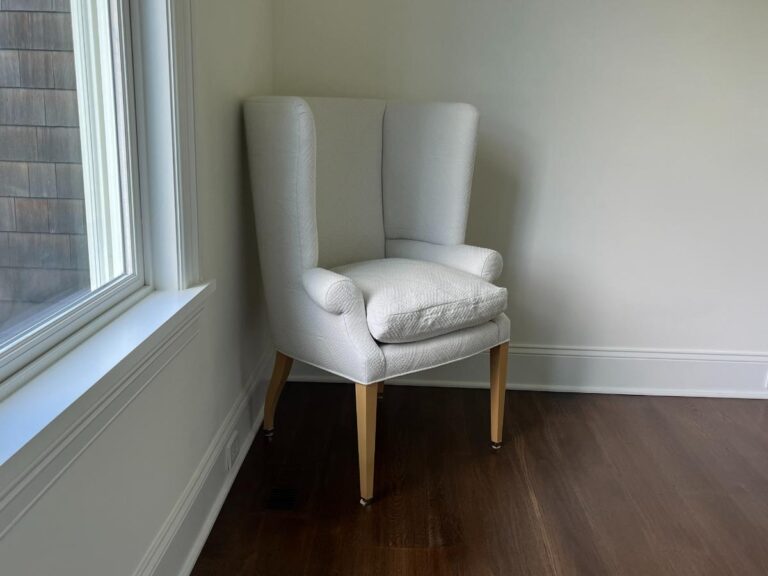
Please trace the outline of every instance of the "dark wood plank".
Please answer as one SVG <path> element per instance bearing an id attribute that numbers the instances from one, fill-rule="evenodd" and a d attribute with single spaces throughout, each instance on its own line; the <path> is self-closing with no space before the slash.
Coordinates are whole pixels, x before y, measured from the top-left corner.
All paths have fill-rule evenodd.
<path id="1" fill-rule="evenodd" d="M 288 383 L 278 408 L 279 429 L 272 442 L 257 436 L 193 572 L 197 576 L 218 574 L 395 575 L 663 575 L 768 574 L 768 448 L 763 435 L 768 419 L 765 403 L 757 401 L 632 397 L 511 392 L 507 394 L 505 446 L 498 454 L 488 449 L 488 391 L 471 390 L 388 387 L 378 415 L 375 502 L 365 510 L 358 505 L 354 385 Z"/>

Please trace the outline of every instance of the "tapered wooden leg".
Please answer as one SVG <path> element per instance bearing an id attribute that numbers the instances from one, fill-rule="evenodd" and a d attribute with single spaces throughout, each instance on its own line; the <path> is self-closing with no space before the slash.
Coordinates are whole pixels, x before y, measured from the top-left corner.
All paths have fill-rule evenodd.
<path id="1" fill-rule="evenodd" d="M 490 350 L 491 364 L 490 386 L 491 428 L 491 446 L 494 450 L 498 450 L 502 446 L 505 397 L 507 373 L 508 343 L 506 342 L 495 347 Z"/>
<path id="2" fill-rule="evenodd" d="M 383 400 L 384 394 L 384 389 L 385 383 L 386 382 L 382 381 L 377 383 L 377 396 L 379 401 Z"/>
<path id="3" fill-rule="evenodd" d="M 355 383 L 358 442 L 360 491 L 361 497 L 360 503 L 365 506 L 370 502 L 373 497 L 375 442 L 376 428 L 377 394 L 378 385 L 367 385 Z"/>
<path id="4" fill-rule="evenodd" d="M 277 405 L 279 398 L 289 374 L 292 365 L 293 359 L 277 351 L 275 359 L 273 371 L 265 402 L 263 428 L 266 436 L 271 437 L 274 432 L 274 419 Z"/>

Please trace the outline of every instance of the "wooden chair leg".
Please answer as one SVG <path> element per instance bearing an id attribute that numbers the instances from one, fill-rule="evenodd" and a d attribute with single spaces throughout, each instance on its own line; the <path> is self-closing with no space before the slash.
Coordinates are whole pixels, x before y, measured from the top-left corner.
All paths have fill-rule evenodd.
<path id="1" fill-rule="evenodd" d="M 367 385 L 355 383 L 358 442 L 360 491 L 361 497 L 360 502 L 364 507 L 373 499 L 376 422 L 377 404 L 377 392 L 378 386 L 373 384 Z"/>
<path id="2" fill-rule="evenodd" d="M 508 341 L 491 349 L 490 354 L 491 358 L 490 362 L 491 370 L 490 380 L 491 434 L 491 446 L 494 450 L 498 450 L 502 446 L 505 395 L 506 389 L 508 352 Z"/>
<path id="3" fill-rule="evenodd" d="M 383 400 L 384 396 L 384 389 L 385 383 L 386 382 L 382 381 L 377 383 L 377 397 L 379 401 Z"/>
<path id="4" fill-rule="evenodd" d="M 263 428 L 266 436 L 271 437 L 274 433 L 274 420 L 277 404 L 285 383 L 289 375 L 293 359 L 277 351 L 275 359 L 272 376 L 266 396 L 264 412 Z"/>

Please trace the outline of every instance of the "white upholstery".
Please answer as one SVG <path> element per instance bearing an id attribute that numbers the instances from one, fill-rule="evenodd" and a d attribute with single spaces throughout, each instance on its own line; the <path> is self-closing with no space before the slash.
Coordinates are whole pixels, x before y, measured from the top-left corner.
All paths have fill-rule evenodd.
<path id="1" fill-rule="evenodd" d="M 501 255 L 494 250 L 461 244 L 448 246 L 413 240 L 395 239 L 387 239 L 386 244 L 386 257 L 391 258 L 405 258 L 438 263 L 458 269 L 480 277 L 488 282 L 494 282 L 499 276 L 503 267 L 503 261 Z"/>
<path id="2" fill-rule="evenodd" d="M 350 279 L 362 292 L 365 305 L 368 327 L 372 335 L 377 341 L 385 343 L 406 343 L 424 340 L 490 321 L 505 310 L 507 303 L 507 289 L 495 286 L 470 273 L 431 262 L 398 258 L 388 258 L 350 264 L 336 268 L 334 272 Z M 343 290 L 344 295 L 351 299 L 359 296 L 350 290 Z M 334 288 L 334 293 L 342 291 Z"/>
<path id="3" fill-rule="evenodd" d="M 466 358 L 487 350 L 501 343 L 509 340 L 509 321 L 506 315 L 502 314 L 493 320 L 474 327 L 461 330 L 420 342 L 404 344 L 385 344 L 381 346 L 385 359 L 387 370 L 393 376 L 400 376 L 423 370 L 426 365 L 432 367 L 446 364 Z"/>
<path id="4" fill-rule="evenodd" d="M 415 342 L 383 344 L 375 340 L 369 327 L 364 291 L 352 278 L 339 273 L 339 267 L 361 261 L 398 257 L 441 265 L 490 281 L 496 278 L 501 268 L 501 257 L 493 251 L 463 245 L 473 163 L 477 114 L 472 107 L 461 104 L 412 103 L 341 99 L 304 99 L 292 97 L 260 97 L 246 101 L 245 114 L 249 164 L 261 265 L 271 331 L 276 348 L 285 354 L 362 384 L 367 384 L 451 362 L 477 353 L 509 340 L 509 323 L 503 314 L 492 319 L 465 314 L 461 324 L 473 326 Z"/>

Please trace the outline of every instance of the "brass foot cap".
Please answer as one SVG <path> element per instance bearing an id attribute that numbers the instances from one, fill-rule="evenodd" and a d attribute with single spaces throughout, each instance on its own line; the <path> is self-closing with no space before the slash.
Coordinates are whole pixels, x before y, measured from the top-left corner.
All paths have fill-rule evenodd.
<path id="1" fill-rule="evenodd" d="M 265 428 L 263 431 L 264 431 L 264 436 L 267 438 L 272 438 L 274 435 L 274 428 L 268 429 Z"/>
<path id="2" fill-rule="evenodd" d="M 367 498 L 369 499 L 363 498 L 361 496 L 360 501 L 361 506 L 365 507 L 369 506 L 373 499 L 374 498 Z"/>
<path id="3" fill-rule="evenodd" d="M 500 442 L 491 442 L 490 447 L 491 445 L 492 450 L 497 451 L 502 447 L 502 443 Z"/>

